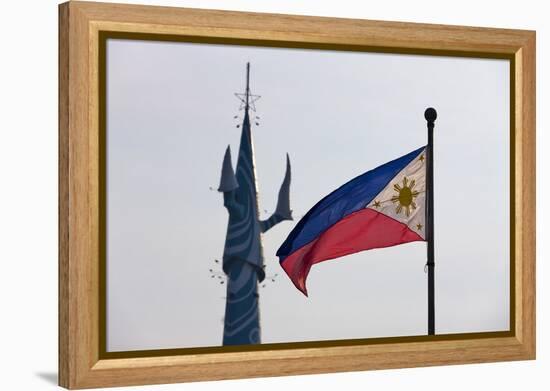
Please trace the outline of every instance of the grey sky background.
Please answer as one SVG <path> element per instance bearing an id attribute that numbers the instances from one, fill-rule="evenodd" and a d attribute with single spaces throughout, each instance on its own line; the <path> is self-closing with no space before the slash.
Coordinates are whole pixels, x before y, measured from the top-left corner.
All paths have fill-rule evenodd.
<path id="1" fill-rule="evenodd" d="M 257 103 L 261 126 L 253 128 L 261 217 L 267 217 L 274 210 L 285 167 L 285 153 L 289 152 L 292 166 L 291 203 L 296 221 L 281 223 L 264 235 L 263 243 L 267 275 L 280 274 L 260 290 L 262 343 L 416 335 L 426 334 L 427 317 L 426 243 L 415 243 L 359 253 L 313 266 L 308 279 L 309 299 L 299 293 L 281 269 L 274 253 L 296 223 L 318 200 L 353 177 L 426 144 L 425 107 L 432 106 L 438 110 L 435 132 L 436 314 L 436 333 L 449 333 L 508 330 L 509 316 L 509 62 L 502 60 L 477 59 L 132 41 L 109 40 L 107 47 L 107 336 L 108 351 L 173 348 L 221 345 L 226 286 L 211 278 L 208 268 L 221 269 L 213 260 L 222 258 L 227 218 L 221 193 L 209 190 L 218 186 L 224 150 L 230 143 L 235 165 L 241 130 L 236 128 L 239 103 L 232 93 L 244 91 L 245 63 L 251 61 L 251 90 L 263 97 Z"/>

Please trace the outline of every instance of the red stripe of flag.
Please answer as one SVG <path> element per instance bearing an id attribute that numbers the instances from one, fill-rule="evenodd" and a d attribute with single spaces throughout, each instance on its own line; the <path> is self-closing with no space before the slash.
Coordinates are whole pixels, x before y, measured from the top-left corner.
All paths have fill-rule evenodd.
<path id="1" fill-rule="evenodd" d="M 372 209 L 364 208 L 347 216 L 333 225 L 314 240 L 295 251 L 283 260 L 281 265 L 296 287 L 307 296 L 306 281 L 311 266 L 317 263 L 362 251 L 371 249 L 388 247 L 415 241 L 425 241 L 420 236 L 406 225 Z"/>

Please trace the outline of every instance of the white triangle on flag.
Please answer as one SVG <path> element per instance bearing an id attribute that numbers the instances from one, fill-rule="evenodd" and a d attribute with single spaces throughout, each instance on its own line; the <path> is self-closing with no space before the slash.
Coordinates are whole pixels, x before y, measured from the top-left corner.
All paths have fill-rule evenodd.
<path id="1" fill-rule="evenodd" d="M 426 189 L 426 154 L 424 148 L 413 160 L 392 179 L 381 192 L 377 194 L 367 207 L 383 214 L 406 225 L 425 240 L 425 211 Z"/>

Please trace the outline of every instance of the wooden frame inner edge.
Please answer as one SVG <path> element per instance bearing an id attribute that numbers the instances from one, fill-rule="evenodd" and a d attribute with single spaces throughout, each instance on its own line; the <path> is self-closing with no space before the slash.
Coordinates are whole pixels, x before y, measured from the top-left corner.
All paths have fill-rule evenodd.
<path id="1" fill-rule="evenodd" d="M 95 3 L 70 2 L 60 5 L 60 161 L 59 230 L 60 351 L 59 384 L 69 388 L 77 388 L 295 374 L 525 359 L 535 357 L 535 174 L 535 34 L 527 31 L 469 28 L 446 26 L 225 12 Z M 508 57 L 516 64 L 510 98 L 515 100 L 513 119 L 516 154 L 512 167 L 515 171 L 515 283 L 515 335 L 484 339 L 363 345 L 198 355 L 100 360 L 98 348 L 98 245 L 97 195 L 98 189 L 98 92 L 97 79 L 98 33 L 103 30 L 249 39 L 280 41 L 359 45 L 370 46 L 377 51 L 413 50 L 418 49 L 446 51 L 450 53 Z M 335 26 L 330 33 L 320 33 L 325 26 Z M 301 28 L 289 29 L 288 21 Z"/>

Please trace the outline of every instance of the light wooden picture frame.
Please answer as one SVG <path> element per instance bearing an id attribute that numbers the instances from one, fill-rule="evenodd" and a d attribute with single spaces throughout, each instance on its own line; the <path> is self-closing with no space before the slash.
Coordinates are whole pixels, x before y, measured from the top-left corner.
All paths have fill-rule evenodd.
<path id="1" fill-rule="evenodd" d="M 70 389 L 304 374 L 535 359 L 535 35 L 533 31 L 252 13 L 70 1 L 59 6 L 59 385 Z M 509 60 L 510 122 L 510 238 L 509 331 L 339 340 L 209 348 L 141 350 L 126 352 L 107 352 L 106 341 L 106 275 L 105 212 L 106 42 L 110 37 L 160 42 L 183 42 L 360 52 Z"/>

